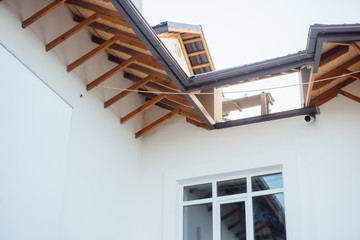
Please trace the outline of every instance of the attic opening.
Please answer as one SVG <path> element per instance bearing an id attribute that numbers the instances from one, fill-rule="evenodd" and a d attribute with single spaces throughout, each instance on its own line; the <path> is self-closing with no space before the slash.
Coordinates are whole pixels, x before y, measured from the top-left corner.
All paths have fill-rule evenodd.
<path id="1" fill-rule="evenodd" d="M 262 115 L 296 109 L 301 107 L 299 77 L 295 69 L 294 72 L 287 74 L 265 79 L 238 84 L 222 88 L 223 92 L 222 106 L 223 108 L 222 113 L 223 121 L 227 121 Z"/>

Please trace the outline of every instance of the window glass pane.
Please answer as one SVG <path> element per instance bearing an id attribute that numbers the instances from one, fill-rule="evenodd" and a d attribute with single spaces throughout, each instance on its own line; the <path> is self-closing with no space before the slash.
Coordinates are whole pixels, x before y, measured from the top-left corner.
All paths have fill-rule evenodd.
<path id="1" fill-rule="evenodd" d="M 195 205 L 189 206 L 185 206 L 183 209 L 183 240 L 207 240 L 213 238 L 212 221 L 212 206 L 211 202 L 206 204 Z"/>
<path id="2" fill-rule="evenodd" d="M 271 189 L 282 188 L 283 186 L 283 184 L 282 173 L 274 173 L 276 174 L 272 174 L 259 176 L 252 177 L 252 191 L 258 191 Z"/>
<path id="3" fill-rule="evenodd" d="M 254 232 L 255 240 L 271 239 L 282 240 L 286 239 L 285 223 L 284 200 L 284 196 L 283 192 L 278 194 L 275 194 L 253 197 L 253 208 L 254 228 Z"/>
<path id="4" fill-rule="evenodd" d="M 218 196 L 233 195 L 233 194 L 246 193 L 247 189 L 246 188 L 246 178 L 240 178 L 242 179 L 238 179 L 225 181 L 218 182 L 217 185 Z"/>
<path id="5" fill-rule="evenodd" d="M 208 184 L 203 184 L 190 186 L 184 187 L 184 195 L 183 197 L 184 201 L 195 200 L 200 199 L 211 198 L 212 196 L 212 184 L 210 183 L 206 183 Z"/>
<path id="6" fill-rule="evenodd" d="M 234 203 L 222 204 L 220 208 L 221 214 L 221 240 L 246 240 L 246 229 L 245 218 L 246 220 L 245 213 L 245 202 L 238 202 Z"/>

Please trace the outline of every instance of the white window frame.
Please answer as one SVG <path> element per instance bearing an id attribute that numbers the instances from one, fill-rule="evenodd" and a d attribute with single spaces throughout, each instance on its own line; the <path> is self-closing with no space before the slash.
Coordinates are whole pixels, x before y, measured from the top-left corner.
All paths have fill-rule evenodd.
<path id="1" fill-rule="evenodd" d="M 284 188 L 285 187 L 273 189 L 252 192 L 251 177 L 265 175 L 280 173 L 282 174 L 283 186 L 284 184 L 283 169 L 275 169 L 271 170 L 265 170 L 253 171 L 246 173 L 231 174 L 231 176 L 225 176 L 228 174 L 221 174 L 224 176 L 209 176 L 198 179 L 188 179 L 182 182 L 179 189 L 180 190 L 178 202 L 180 203 L 178 208 L 179 226 L 178 232 L 180 236 L 179 240 L 183 240 L 183 210 L 184 206 L 199 205 L 197 204 L 211 203 L 213 207 L 212 220 L 213 240 L 221 240 L 221 221 L 219 221 L 221 213 L 220 212 L 220 205 L 223 204 L 244 201 L 245 205 L 246 231 L 246 240 L 254 240 L 252 197 L 261 196 L 280 193 L 284 193 L 284 199 L 286 198 Z M 229 180 L 239 179 L 241 178 L 246 178 L 247 189 L 247 193 L 236 194 L 217 197 L 217 182 Z M 212 183 L 212 198 L 185 201 L 183 200 L 184 192 L 184 187 L 195 185 L 209 183 Z M 285 230 L 287 235 L 286 217 L 285 219 Z"/>

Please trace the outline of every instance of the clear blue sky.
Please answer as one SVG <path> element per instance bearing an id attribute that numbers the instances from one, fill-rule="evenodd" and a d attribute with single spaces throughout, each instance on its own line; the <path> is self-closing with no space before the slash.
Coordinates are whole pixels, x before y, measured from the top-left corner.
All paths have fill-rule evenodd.
<path id="1" fill-rule="evenodd" d="M 264 60 L 298 52 L 306 49 L 307 36 L 310 24 L 331 24 L 360 23 L 360 0 L 344 0 L 340 1 L 328 0 L 305 0 L 301 1 L 285 0 L 204 0 L 143 0 L 143 14 L 149 24 L 153 26 L 163 21 L 171 21 L 202 25 L 213 61 L 217 70 Z M 280 90 L 270 91 L 275 99 L 275 105 L 271 107 L 272 113 L 300 107 L 299 86 Z M 299 83 L 297 73 L 278 78 L 274 78 L 224 89 L 224 92 L 241 90 L 256 89 L 267 87 L 280 86 Z M 248 114 L 234 112 L 232 118 L 244 117 L 254 115 L 258 115 L 259 109 L 254 109 Z M 244 94 L 224 94 L 228 98 L 241 98 Z M 255 93 L 246 93 L 250 95 L 260 93 L 261 91 Z"/>

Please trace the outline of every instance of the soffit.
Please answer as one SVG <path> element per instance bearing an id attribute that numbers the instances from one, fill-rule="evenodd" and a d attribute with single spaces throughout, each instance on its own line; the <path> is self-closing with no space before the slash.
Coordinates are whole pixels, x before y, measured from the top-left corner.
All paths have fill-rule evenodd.
<path id="1" fill-rule="evenodd" d="M 360 41 L 346 41 L 342 42 L 328 41 L 323 43 L 321 51 L 321 56 L 319 64 L 318 72 L 312 74 L 308 93 L 307 106 L 320 106 L 337 96 L 339 93 L 354 100 L 360 102 L 360 96 L 357 96 L 343 90 L 343 88 L 360 79 L 360 73 L 356 73 L 360 70 Z"/>

